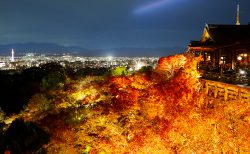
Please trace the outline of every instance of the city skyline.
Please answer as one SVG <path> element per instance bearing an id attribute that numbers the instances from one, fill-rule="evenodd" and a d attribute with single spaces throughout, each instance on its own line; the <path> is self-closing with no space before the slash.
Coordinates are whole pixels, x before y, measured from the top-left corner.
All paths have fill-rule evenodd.
<path id="1" fill-rule="evenodd" d="M 248 8 L 250 2 L 246 0 L 231 1 L 229 2 L 225 0 L 217 1 L 214 0 L 202 2 L 181 0 L 133 0 L 121 1 L 109 0 L 100 2 L 96 0 L 73 1 L 60 0 L 48 1 L 48 0 L 36 2 L 29 0 L 25 0 L 21 2 L 16 0 L 10 1 L 0 1 L 0 18 L 2 21 L 0 25 L 0 44 L 4 45 L 7 44 L 26 43 L 30 42 L 37 43 L 48 43 L 57 44 L 61 46 L 75 46 L 91 50 L 86 52 L 91 52 L 95 54 L 116 54 L 110 49 L 125 48 L 165 48 L 174 50 L 178 47 L 184 50 L 191 40 L 199 40 L 204 28 L 205 23 L 228 24 L 236 24 L 236 14 L 237 4 L 240 4 L 240 24 L 248 24 L 250 11 Z M 119 52 L 128 52 L 128 54 L 134 54 L 127 51 L 120 50 Z"/>

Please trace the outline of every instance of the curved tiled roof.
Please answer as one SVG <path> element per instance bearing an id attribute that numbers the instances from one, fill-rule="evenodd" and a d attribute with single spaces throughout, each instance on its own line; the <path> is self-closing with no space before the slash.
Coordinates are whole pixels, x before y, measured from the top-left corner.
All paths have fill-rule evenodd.
<path id="1" fill-rule="evenodd" d="M 248 25 L 225 25 L 211 24 L 207 24 L 204 29 L 204 32 L 200 41 L 191 41 L 190 46 L 189 44 L 190 47 L 201 46 L 214 46 L 212 45 L 220 46 L 238 44 L 250 44 L 250 24 Z"/>
<path id="2" fill-rule="evenodd" d="M 250 41 L 250 25 L 222 25 L 210 24 L 206 26 L 206 28 L 209 34 L 214 42 L 214 43 L 219 44 L 225 44 L 238 43 L 243 42 Z"/>

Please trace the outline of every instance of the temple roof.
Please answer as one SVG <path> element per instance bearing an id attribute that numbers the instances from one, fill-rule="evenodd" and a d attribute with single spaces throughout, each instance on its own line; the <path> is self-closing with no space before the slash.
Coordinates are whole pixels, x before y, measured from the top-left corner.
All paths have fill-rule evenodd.
<path id="1" fill-rule="evenodd" d="M 237 44 L 250 44 L 250 24 L 246 25 L 225 25 L 211 24 L 207 24 L 204 29 L 204 31 L 200 41 L 191 41 L 189 47 L 206 46 L 221 46 Z"/>

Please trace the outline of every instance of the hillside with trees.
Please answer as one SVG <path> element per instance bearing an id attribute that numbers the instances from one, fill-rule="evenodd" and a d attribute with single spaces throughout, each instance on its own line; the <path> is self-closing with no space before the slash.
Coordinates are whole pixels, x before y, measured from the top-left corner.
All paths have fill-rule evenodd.
<path id="1" fill-rule="evenodd" d="M 128 73 L 125 68 L 120 67 L 113 70 L 101 71 L 103 73 L 91 74 L 87 75 L 84 71 L 73 73 L 63 69 L 58 68 L 54 69 L 37 79 L 38 90 L 33 90 L 26 105 L 20 111 L 5 115 L 3 113 L 1 119 L 2 123 L 0 147 L 0 153 L 80 153 L 84 154 L 133 153 L 152 154 L 167 153 L 250 153 L 250 134 L 249 130 L 250 126 L 250 105 L 239 101 L 225 102 L 219 102 L 216 100 L 209 100 L 204 96 L 197 65 L 200 59 L 189 55 L 176 55 L 160 58 L 158 62 L 158 66 L 154 69 L 150 68 L 143 68 L 137 72 Z M 51 67 L 44 68 L 47 72 Z"/>

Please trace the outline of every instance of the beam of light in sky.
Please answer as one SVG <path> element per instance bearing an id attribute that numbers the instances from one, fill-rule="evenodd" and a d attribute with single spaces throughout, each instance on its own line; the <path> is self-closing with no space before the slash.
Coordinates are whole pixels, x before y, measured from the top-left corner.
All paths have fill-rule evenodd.
<path id="1" fill-rule="evenodd" d="M 158 0 L 154 2 L 147 5 L 141 7 L 135 10 L 134 13 L 138 14 L 143 13 L 154 10 L 160 7 L 161 7 L 169 2 L 171 0 Z"/>

